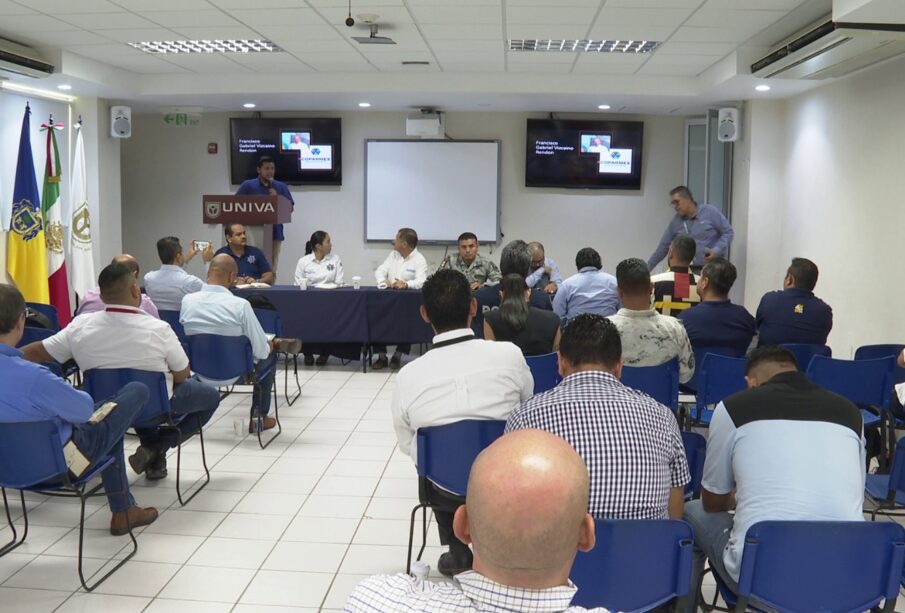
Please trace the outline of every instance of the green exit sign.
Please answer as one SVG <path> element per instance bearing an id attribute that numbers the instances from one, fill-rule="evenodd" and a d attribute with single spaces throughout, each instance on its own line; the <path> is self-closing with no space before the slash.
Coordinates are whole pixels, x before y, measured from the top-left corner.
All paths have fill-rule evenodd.
<path id="1" fill-rule="evenodd" d="M 168 113 L 163 116 L 164 123 L 169 126 L 182 127 L 197 127 L 201 125 L 201 116 L 187 113 Z"/>

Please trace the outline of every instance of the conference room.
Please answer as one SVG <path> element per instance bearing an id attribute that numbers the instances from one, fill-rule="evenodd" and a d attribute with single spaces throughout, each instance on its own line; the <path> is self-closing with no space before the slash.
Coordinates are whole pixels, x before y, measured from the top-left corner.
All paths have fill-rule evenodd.
<path id="1" fill-rule="evenodd" d="M 538 241 L 566 279 L 577 274 L 576 253 L 587 246 L 597 251 L 607 274 L 628 258 L 650 259 L 675 215 L 671 190 L 686 185 L 697 203 L 713 205 L 735 232 L 725 254 L 738 273 L 727 297 L 754 315 L 764 294 L 783 289 L 791 259 L 806 258 L 820 267 L 815 294 L 833 309 L 832 331 L 825 343 L 834 358 L 853 362 L 861 346 L 905 344 L 905 324 L 895 315 L 904 296 L 894 276 L 902 223 L 900 152 L 905 84 L 905 9 L 893 0 L 536 0 L 265 0 L 252 4 L 228 0 L 0 0 L 0 283 L 28 285 L 10 272 L 25 242 L 21 173 L 24 118 L 28 120 L 30 168 L 43 211 L 47 277 L 62 269 L 70 316 L 115 255 L 132 254 L 144 273 L 161 268 L 157 240 L 175 235 L 188 255 L 197 242 L 225 247 L 224 218 L 212 219 L 206 203 L 234 199 L 241 183 L 256 179 L 261 155 L 274 158 L 274 179 L 286 185 L 294 205 L 279 238 L 264 224 L 248 222 L 248 239 L 274 263 L 275 286 L 235 291 L 270 300 L 281 318 L 280 336 L 299 339 L 327 363 L 307 366 L 302 356 L 278 357 L 275 397 L 281 432 L 265 449 L 246 427 L 253 389 L 242 385 L 223 398 L 200 437 L 187 440 L 170 458 L 170 476 L 156 481 L 126 470 L 135 500 L 161 513 L 153 524 L 135 530 L 138 553 L 95 589 L 86 593 L 77 571 L 80 553 L 88 575 L 131 550 L 131 539 L 110 536 L 104 499 L 87 501 L 83 553 L 79 540 L 79 504 L 41 494 L 27 493 L 28 531 L 24 544 L 0 555 L 0 611 L 343 611 L 355 587 L 370 576 L 406 573 L 413 506 L 419 504 L 418 470 L 399 445 L 392 409 L 399 373 L 430 354 L 434 331 L 421 315 L 421 289 L 379 289 L 375 272 L 393 251 L 399 228 L 412 228 L 431 274 L 456 255 L 459 235 L 475 233 L 480 256 L 499 266 L 504 247 L 515 240 Z M 339 286 L 298 288 L 294 272 L 317 231 L 327 233 L 344 272 Z M 444 551 L 430 512 L 423 559 L 431 582 L 451 581 L 437 567 Z M 379 348 L 413 345 L 397 368 L 373 369 Z M 880 437 L 889 469 L 895 463 L 896 423 L 882 416 Z M 709 438 L 690 407 L 677 425 Z M 184 265 L 186 273 L 208 280 L 202 252 Z M 5 488 L 21 536 L 18 490 Z M 179 499 L 204 482 L 206 464 L 211 481 L 184 506 Z M 60 168 L 46 171 L 52 135 Z M 413 559 L 421 546 L 421 513 L 416 514 Z M 708 573 L 702 591 L 709 603 L 718 588 Z M 138 449 L 138 439 L 125 436 L 126 456 Z M 481 336 L 484 316 L 478 307 L 473 328 Z M 2 521 L 1 544 L 14 536 Z M 649 273 L 668 270 L 665 256 Z"/>

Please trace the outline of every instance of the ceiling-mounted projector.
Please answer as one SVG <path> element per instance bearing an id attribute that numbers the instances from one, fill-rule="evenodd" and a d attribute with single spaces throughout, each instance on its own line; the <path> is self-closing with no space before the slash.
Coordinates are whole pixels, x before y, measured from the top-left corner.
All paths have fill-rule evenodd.
<path id="1" fill-rule="evenodd" d="M 351 37 L 361 44 L 397 44 L 391 38 L 378 35 L 378 25 L 376 22 L 379 15 L 369 14 L 357 15 L 363 23 L 369 26 L 370 34 L 368 37 L 359 36 Z"/>

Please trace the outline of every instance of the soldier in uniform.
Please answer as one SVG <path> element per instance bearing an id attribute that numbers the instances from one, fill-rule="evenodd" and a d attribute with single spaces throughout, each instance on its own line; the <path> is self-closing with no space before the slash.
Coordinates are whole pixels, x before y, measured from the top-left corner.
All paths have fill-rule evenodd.
<path id="1" fill-rule="evenodd" d="M 470 285 L 471 290 L 475 291 L 487 284 L 494 285 L 498 284 L 502 277 L 500 270 L 494 262 L 478 254 L 478 244 L 476 234 L 469 232 L 464 232 L 458 238 L 458 253 L 455 257 L 447 256 L 440 265 L 439 269 L 449 268 L 460 272 L 465 275 Z"/>

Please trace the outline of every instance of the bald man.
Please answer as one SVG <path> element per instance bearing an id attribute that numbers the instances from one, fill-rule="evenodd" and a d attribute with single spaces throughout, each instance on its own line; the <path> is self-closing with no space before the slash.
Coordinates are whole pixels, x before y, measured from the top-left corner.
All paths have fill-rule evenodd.
<path id="1" fill-rule="evenodd" d="M 595 545 L 594 521 L 587 512 L 589 479 L 587 470 L 580 456 L 562 438 L 537 430 L 522 430 L 502 436 L 480 454 L 472 467 L 467 490 L 467 503 L 456 510 L 454 528 L 459 539 L 472 545 L 474 550 L 473 570 L 457 574 L 451 584 L 418 583 L 407 575 L 375 576 L 363 581 L 350 596 L 345 609 L 352 612 L 461 611 L 515 611 L 514 603 L 543 603 L 545 611 L 586 611 L 569 605 L 577 589 L 568 578 L 577 551 L 590 551 Z"/>
<path id="2" fill-rule="evenodd" d="M 97 287 L 87 292 L 85 296 L 81 298 L 79 305 L 75 313 L 76 316 L 88 313 L 103 311 L 106 305 L 101 296 L 100 288 Z M 136 279 L 139 279 L 140 268 L 136 259 L 131 254 L 121 254 L 116 256 L 112 259 L 111 264 L 117 263 L 126 265 L 133 273 Z M 158 309 L 150 297 L 145 294 L 141 294 L 141 301 L 139 308 L 143 311 L 154 317 L 159 319 L 159 314 Z"/>

